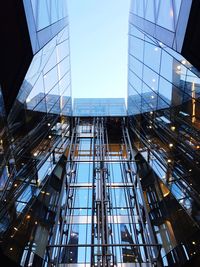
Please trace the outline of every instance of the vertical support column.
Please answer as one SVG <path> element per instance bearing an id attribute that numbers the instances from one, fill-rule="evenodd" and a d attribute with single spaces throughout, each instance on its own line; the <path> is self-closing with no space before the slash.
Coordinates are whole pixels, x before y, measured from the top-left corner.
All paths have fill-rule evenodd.
<path id="1" fill-rule="evenodd" d="M 146 254 L 147 254 L 147 258 L 152 262 L 150 263 L 154 263 L 155 259 L 158 257 L 159 253 L 158 249 L 155 247 L 151 248 L 151 244 L 156 244 L 156 240 L 155 239 L 154 234 L 149 217 L 144 197 L 141 183 L 140 178 L 137 173 L 136 174 L 134 180 L 133 178 L 134 187 L 133 189 L 135 197 L 137 213 L 138 213 L 139 219 L 141 223 L 143 236 L 145 244 L 149 244 L 149 247 L 145 248 Z M 122 128 L 124 141 L 126 148 L 130 156 L 130 164 L 131 168 L 130 169 L 132 173 L 135 169 L 135 173 L 137 169 L 137 167 L 134 161 L 135 155 L 130 139 L 129 133 L 127 127 L 126 128 L 124 124 L 122 124 Z M 142 200 L 142 206 L 140 203 Z"/>

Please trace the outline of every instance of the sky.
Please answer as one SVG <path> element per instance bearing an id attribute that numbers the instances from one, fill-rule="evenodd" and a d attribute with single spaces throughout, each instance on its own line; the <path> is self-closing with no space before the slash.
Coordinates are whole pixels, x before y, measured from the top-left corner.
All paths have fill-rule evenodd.
<path id="1" fill-rule="evenodd" d="M 127 70 L 128 48 L 128 21 L 130 0 L 68 0 L 68 10 L 70 29 L 70 41 L 72 88 L 72 97 L 86 98 L 93 97 L 103 98 L 104 97 L 121 97 L 126 98 L 127 92 Z"/>

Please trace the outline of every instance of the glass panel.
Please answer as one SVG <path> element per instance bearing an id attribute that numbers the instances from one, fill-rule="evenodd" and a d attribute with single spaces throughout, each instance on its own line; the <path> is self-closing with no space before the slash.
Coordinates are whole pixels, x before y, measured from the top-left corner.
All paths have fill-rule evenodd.
<path id="1" fill-rule="evenodd" d="M 36 83 L 32 89 L 26 100 L 28 108 L 34 109 L 33 108 L 42 100 L 40 99 L 44 98 L 44 90 L 43 79 L 43 75 L 41 74 Z"/>
<path id="2" fill-rule="evenodd" d="M 75 189 L 74 195 L 75 195 L 74 199 L 75 197 L 74 207 L 78 208 L 82 207 L 80 208 L 91 208 L 91 196 L 92 194 L 91 189 L 80 188 L 76 189 Z"/>
<path id="3" fill-rule="evenodd" d="M 142 74 L 143 64 L 133 56 L 130 55 L 129 58 L 129 68 L 133 70 L 134 70 L 134 72 L 138 75 L 136 76 L 142 77 Z"/>
<path id="4" fill-rule="evenodd" d="M 144 59 L 144 63 L 154 70 L 158 73 L 159 73 L 160 66 L 160 62 L 161 50 L 160 48 L 154 45 L 152 45 L 147 42 L 145 44 Z"/>
<path id="5" fill-rule="evenodd" d="M 148 67 L 144 66 L 144 81 L 148 86 L 152 88 L 152 90 L 157 91 L 158 89 L 158 81 L 159 77 L 157 73 L 156 73 L 150 69 Z"/>
<path id="6" fill-rule="evenodd" d="M 47 73 L 44 76 L 44 81 L 45 91 L 47 92 L 51 90 L 58 81 L 58 74 L 57 65 Z"/>
<path id="7" fill-rule="evenodd" d="M 167 0 L 169 1 L 160 1 L 158 18 L 157 22 L 158 24 L 159 25 L 169 30 L 174 31 L 174 18 L 173 7 L 171 1 L 172 0 Z"/>
<path id="8" fill-rule="evenodd" d="M 161 96 L 163 100 L 167 102 L 168 103 L 172 102 L 171 101 L 172 95 L 172 84 L 170 83 L 166 80 L 161 77 L 160 76 L 159 87 L 159 96 Z"/>
<path id="9" fill-rule="evenodd" d="M 134 88 L 139 92 L 141 92 L 142 81 L 131 71 L 129 69 L 129 82 L 133 87 Z"/>
<path id="10" fill-rule="evenodd" d="M 75 246 L 73 247 L 69 246 L 71 247 L 62 248 L 61 257 L 60 263 L 81 263 L 90 262 L 90 248 L 85 247 L 81 247 Z M 82 244 L 87 244 L 91 242 L 91 227 L 90 225 L 78 224 L 74 224 L 69 226 L 70 228 L 70 233 L 68 239 L 67 244 L 73 245 Z"/>
<path id="11" fill-rule="evenodd" d="M 132 54 L 141 61 L 143 61 L 143 51 L 144 41 L 137 38 L 132 38 L 132 41 L 131 39 L 129 50 L 130 48 L 130 53 Z"/>
<path id="12" fill-rule="evenodd" d="M 169 81 L 172 81 L 173 69 L 172 70 L 173 59 L 170 55 L 163 50 L 162 51 L 161 71 L 161 75 Z"/>
<path id="13" fill-rule="evenodd" d="M 38 2 L 37 8 L 38 6 L 37 13 L 37 30 L 41 30 L 43 28 L 47 27 L 50 23 L 50 16 L 49 12 L 50 10 L 48 8 L 48 4 L 46 0 L 41 1 L 39 0 L 38 0 L 37 4 Z"/>
<path id="14" fill-rule="evenodd" d="M 147 6 L 145 16 L 146 19 L 154 23 L 155 22 L 155 18 L 154 3 L 153 5 L 152 1 L 148 1 L 147 4 Z"/>
<path id="15" fill-rule="evenodd" d="M 79 163 L 77 170 L 77 183 L 91 183 L 92 181 L 92 168 L 91 164 L 85 163 Z"/>

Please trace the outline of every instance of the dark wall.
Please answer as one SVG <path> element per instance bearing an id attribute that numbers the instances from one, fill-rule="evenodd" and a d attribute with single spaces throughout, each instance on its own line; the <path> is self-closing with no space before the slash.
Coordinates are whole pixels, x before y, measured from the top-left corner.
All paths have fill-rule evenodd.
<path id="1" fill-rule="evenodd" d="M 0 1 L 0 36 L 1 40 L 0 45 L 0 82 L 4 99 L 5 107 L 7 114 L 11 108 L 14 101 L 18 93 L 20 87 L 24 78 L 33 56 L 32 48 L 30 39 L 22 0 L 7 0 L 5 1 Z"/>
<path id="2" fill-rule="evenodd" d="M 193 0 L 190 14 L 189 18 L 185 37 L 182 50 L 182 55 L 195 67 L 200 71 L 200 1 L 198 0 Z"/>

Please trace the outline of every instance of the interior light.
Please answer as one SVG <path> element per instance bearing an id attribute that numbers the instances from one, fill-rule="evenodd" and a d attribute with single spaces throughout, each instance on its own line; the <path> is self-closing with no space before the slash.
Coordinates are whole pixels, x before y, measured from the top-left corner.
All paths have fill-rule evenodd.
<path id="1" fill-rule="evenodd" d="M 179 64 L 177 67 L 178 70 L 181 70 L 181 66 Z"/>
<path id="2" fill-rule="evenodd" d="M 194 241 L 191 243 L 195 245 L 197 243 Z"/>
<path id="3" fill-rule="evenodd" d="M 29 215 L 28 214 L 26 218 L 29 219 L 32 217 Z"/>
<path id="4" fill-rule="evenodd" d="M 18 231 L 18 228 L 14 227 L 14 230 L 17 231 Z"/>
<path id="5" fill-rule="evenodd" d="M 51 126 L 51 124 L 49 123 L 46 125 Z"/>
<path id="6" fill-rule="evenodd" d="M 185 65 L 186 64 L 186 60 L 182 60 L 181 63 Z"/>
<path id="7" fill-rule="evenodd" d="M 155 82 L 156 81 L 154 77 L 152 80 L 152 82 Z"/>
<path id="8" fill-rule="evenodd" d="M 47 137 L 50 139 L 53 137 L 50 135 Z"/>
<path id="9" fill-rule="evenodd" d="M 169 145 L 170 148 L 174 146 L 173 145 L 171 142 Z"/>
<path id="10" fill-rule="evenodd" d="M 153 112 L 153 111 L 151 111 L 150 113 L 152 116 Z"/>
<path id="11" fill-rule="evenodd" d="M 189 169 L 189 172 L 193 171 L 191 170 L 193 169 Z"/>
<path id="12" fill-rule="evenodd" d="M 11 251 L 14 249 L 11 247 L 10 250 Z"/>
<path id="13" fill-rule="evenodd" d="M 154 96 L 152 94 L 151 98 L 154 99 Z"/>
<path id="14" fill-rule="evenodd" d="M 14 187 L 17 187 L 17 184 L 14 184 Z"/>
<path id="15" fill-rule="evenodd" d="M 175 129 L 175 126 L 171 126 L 171 130 L 174 131 L 175 131 L 176 127 Z"/>
<path id="16" fill-rule="evenodd" d="M 156 51 L 158 51 L 158 48 L 156 47 L 153 49 Z"/>
<path id="17" fill-rule="evenodd" d="M 34 152 L 33 156 L 35 157 L 39 154 L 37 152 Z"/>
<path id="18" fill-rule="evenodd" d="M 167 162 L 170 163 L 172 162 L 171 159 L 168 159 Z"/>

